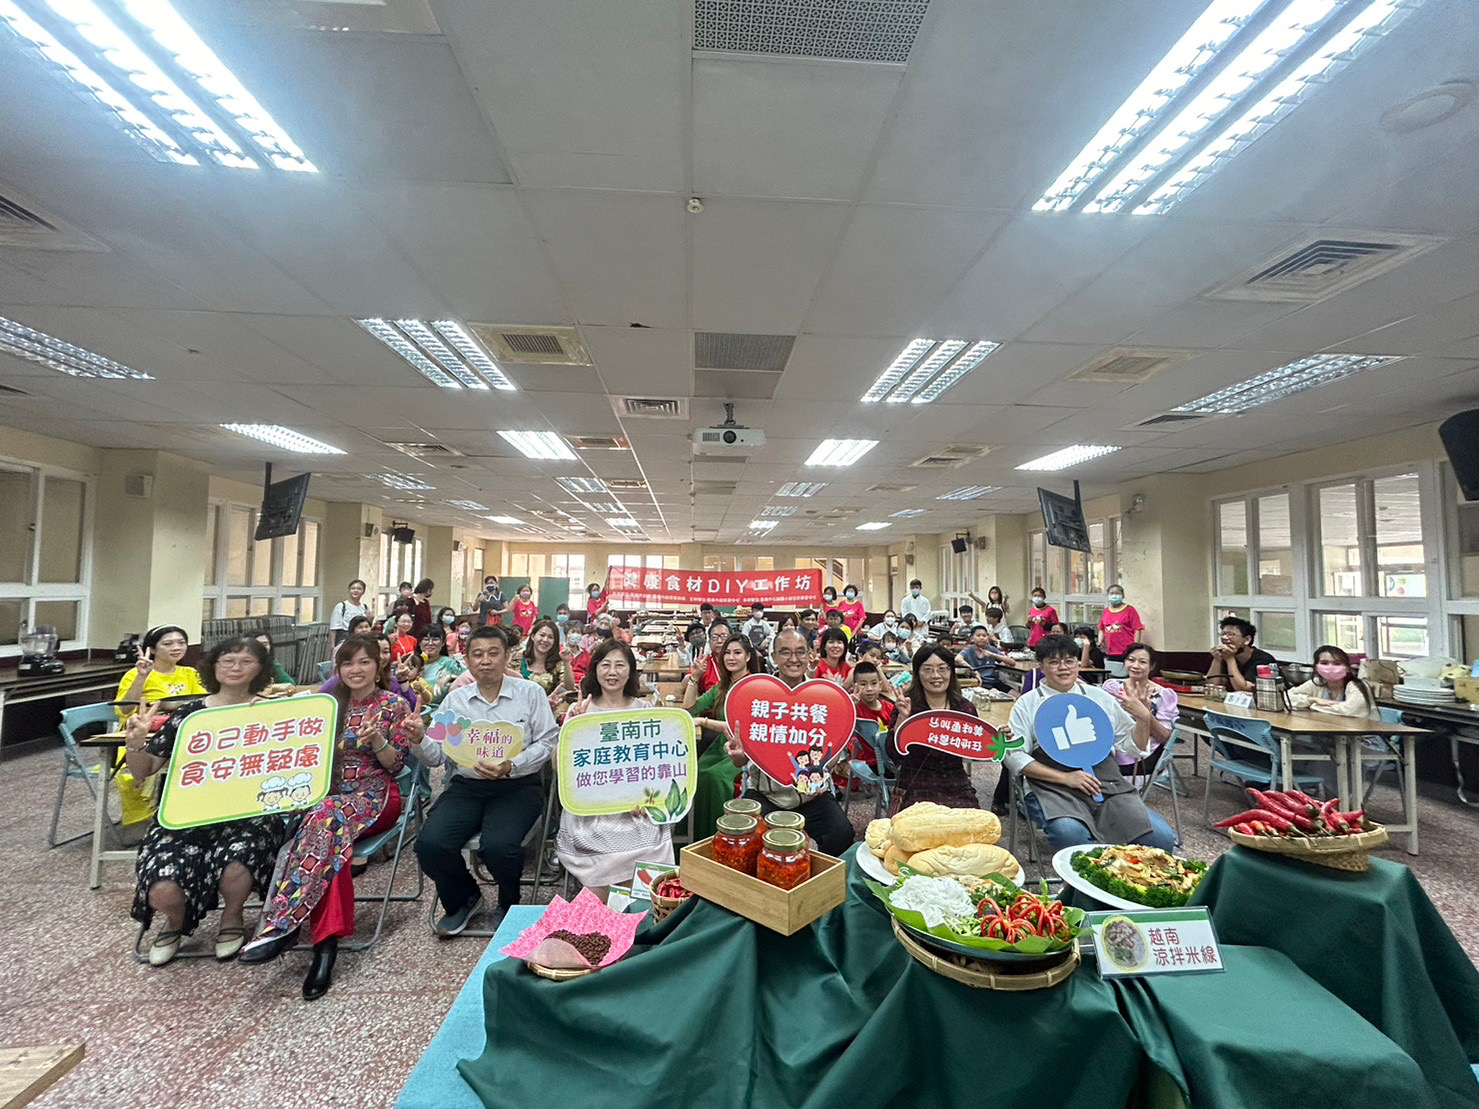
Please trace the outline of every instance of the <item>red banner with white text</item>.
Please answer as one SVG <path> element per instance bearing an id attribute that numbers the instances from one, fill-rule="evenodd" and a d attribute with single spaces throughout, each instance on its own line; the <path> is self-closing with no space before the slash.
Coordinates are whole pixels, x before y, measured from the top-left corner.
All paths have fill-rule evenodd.
<path id="1" fill-rule="evenodd" d="M 817 607 L 821 601 L 822 570 L 706 572 L 612 567 L 609 571 L 606 589 L 609 606 L 620 609 L 651 609 L 694 608 L 706 602 L 720 608 L 748 605 L 758 601 L 770 606 L 785 608 Z"/>

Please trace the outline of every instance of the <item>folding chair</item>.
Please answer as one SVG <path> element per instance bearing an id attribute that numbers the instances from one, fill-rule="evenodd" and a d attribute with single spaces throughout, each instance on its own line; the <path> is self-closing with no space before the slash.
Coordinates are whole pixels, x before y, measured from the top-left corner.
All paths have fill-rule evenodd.
<path id="1" fill-rule="evenodd" d="M 1363 779 L 1368 772 L 1371 776 L 1365 787 L 1362 798 L 1362 807 L 1366 804 L 1380 779 L 1388 769 L 1394 770 L 1397 776 L 1399 793 L 1403 799 L 1404 819 L 1411 819 L 1406 810 L 1405 778 L 1408 771 L 1401 739 L 1383 736 L 1371 736 L 1362 738 L 1358 759 Z M 1382 707 L 1378 710 L 1383 721 L 1390 724 L 1402 724 L 1402 710 Z"/>
<path id="2" fill-rule="evenodd" d="M 414 836 L 413 827 L 419 830 L 425 819 L 425 806 L 431 795 L 429 773 L 425 767 L 410 760 L 396 780 L 402 799 L 402 811 L 395 825 L 383 831 L 355 841 L 354 858 L 367 858 L 385 850 L 390 849 L 390 867 L 383 892 L 378 894 L 355 894 L 355 903 L 378 903 L 380 907 L 374 931 L 366 941 L 353 940 L 340 945 L 340 950 L 345 952 L 370 950 L 380 939 L 390 903 L 418 901 L 422 895 L 425 883 L 424 873 L 416 866 L 416 889 L 414 894 L 397 894 L 392 891 L 403 851 Z"/>
<path id="3" fill-rule="evenodd" d="M 89 836 L 91 829 L 59 841 L 56 837 L 66 787 L 69 780 L 81 780 L 88 788 L 92 801 L 96 804 L 99 784 L 95 779 L 103 770 L 101 762 L 91 767 L 84 761 L 79 743 L 79 734 L 85 730 L 90 734 L 105 731 L 116 725 L 117 718 L 111 705 L 104 703 L 62 709 L 59 731 L 63 742 L 63 766 L 48 837 L 48 847 L 61 846 Z M 109 827 L 116 837 L 116 827 L 110 820 Z"/>
<path id="4" fill-rule="evenodd" d="M 1011 773 L 1003 763 L 1001 772 L 1008 775 L 1010 790 L 1008 825 L 1008 849 L 1017 860 L 1022 861 L 1017 845 L 1017 833 L 1019 818 L 1027 827 L 1027 862 L 1038 868 L 1039 874 L 1046 873 L 1046 852 L 1039 852 L 1037 840 L 1039 829 L 1026 810 L 1027 787 L 1025 775 Z M 1024 879 L 1028 876 L 1024 865 Z"/>
<path id="5" fill-rule="evenodd" d="M 537 837 L 537 846 L 532 880 L 521 876 L 520 885 L 531 885 L 531 901 L 538 904 L 539 892 L 545 881 L 545 848 L 553 821 L 558 811 L 558 790 L 553 767 L 547 764 L 542 772 L 546 782 L 546 797 L 543 820 L 535 820 L 521 843 L 526 855 L 529 844 Z M 463 851 L 474 879 L 480 883 L 491 884 L 493 879 L 484 866 L 480 855 L 480 834 L 475 834 L 464 846 Z M 428 926 L 435 934 L 435 924 L 440 908 L 439 898 L 433 896 L 430 900 Z M 495 934 L 495 929 L 481 928 L 466 928 L 459 936 L 490 938 Z M 567 872 L 565 892 L 568 896 L 569 876 Z M 549 878 L 552 885 L 557 875 L 551 874 Z M 448 766 L 449 776 L 454 768 Z"/>
<path id="6" fill-rule="evenodd" d="M 1135 765 L 1144 767 L 1144 779 L 1138 791 L 1143 801 L 1148 799 L 1151 789 L 1157 787 L 1169 790 L 1173 805 L 1173 821 L 1178 846 L 1182 841 L 1179 807 L 1180 777 L 1174 763 L 1175 749 L 1180 740 L 1179 730 L 1174 725 L 1171 734 L 1162 746 L 1148 758 Z"/>
<path id="7" fill-rule="evenodd" d="M 1291 788 L 1282 781 L 1280 744 L 1273 737 L 1271 724 L 1266 720 L 1229 716 L 1207 710 L 1205 718 L 1212 749 L 1204 796 L 1204 820 L 1210 828 L 1210 790 L 1214 773 L 1222 773 L 1237 779 L 1244 784 L 1253 783 L 1272 790 Z M 1323 794 L 1324 782 L 1319 776 L 1294 773 L 1293 788 L 1308 789 Z M 1270 759 L 1268 765 L 1237 758 L 1229 749 L 1229 745 L 1266 753 Z"/>
<path id="8" fill-rule="evenodd" d="M 320 684 L 327 681 L 332 673 L 334 664 L 332 660 L 321 661 L 317 664 Z"/>
<path id="9" fill-rule="evenodd" d="M 870 767 L 864 759 L 848 759 L 844 813 L 850 814 L 854 778 L 876 789 L 875 820 L 891 809 L 891 795 L 897 784 L 897 768 L 888 755 L 886 737 L 888 733 L 886 729 L 881 729 L 877 721 L 857 721 L 855 727 L 852 742 L 861 741 L 875 752 L 877 768 Z"/>

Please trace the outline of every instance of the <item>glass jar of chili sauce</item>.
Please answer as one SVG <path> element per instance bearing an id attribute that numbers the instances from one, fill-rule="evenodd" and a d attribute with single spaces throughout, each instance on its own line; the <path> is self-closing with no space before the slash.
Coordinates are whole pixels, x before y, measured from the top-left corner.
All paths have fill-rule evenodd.
<path id="1" fill-rule="evenodd" d="M 781 829 L 805 832 L 805 817 L 798 812 L 790 810 L 775 810 L 765 818 L 768 829 Z"/>
<path id="2" fill-rule="evenodd" d="M 723 808 L 724 813 L 753 818 L 757 823 L 757 844 L 768 829 L 768 822 L 762 811 L 762 807 L 759 801 L 748 798 L 734 798 L 724 803 Z"/>
<path id="3" fill-rule="evenodd" d="M 756 874 L 757 861 L 761 848 L 761 841 L 756 820 L 752 817 L 727 813 L 718 819 L 711 849 L 714 861 L 723 865 L 752 876 Z"/>
<path id="4" fill-rule="evenodd" d="M 791 889 L 810 878 L 810 856 L 805 835 L 801 832 L 789 829 L 772 829 L 765 834 L 762 848 L 757 863 L 756 876 L 761 880 L 784 889 Z"/>

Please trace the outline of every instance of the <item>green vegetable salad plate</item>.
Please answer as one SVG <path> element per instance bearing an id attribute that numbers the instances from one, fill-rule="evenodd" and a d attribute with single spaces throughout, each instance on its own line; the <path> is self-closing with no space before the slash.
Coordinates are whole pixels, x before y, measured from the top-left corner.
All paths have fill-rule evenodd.
<path id="1" fill-rule="evenodd" d="M 1156 848 L 1134 845 L 1087 844 L 1068 847 L 1057 852 L 1052 861 L 1053 869 L 1068 886 L 1107 907 L 1132 911 L 1147 908 L 1173 908 L 1185 905 L 1206 873 L 1208 864 L 1200 861 L 1183 859 Z"/>

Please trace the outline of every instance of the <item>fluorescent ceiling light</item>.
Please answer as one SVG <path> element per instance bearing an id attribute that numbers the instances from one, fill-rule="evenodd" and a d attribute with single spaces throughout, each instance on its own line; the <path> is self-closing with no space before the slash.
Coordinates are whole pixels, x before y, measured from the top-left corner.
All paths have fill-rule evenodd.
<path id="1" fill-rule="evenodd" d="M 761 511 L 761 516 L 766 517 L 786 517 L 796 514 L 797 508 L 793 506 L 766 505 Z"/>
<path id="2" fill-rule="evenodd" d="M 314 173 L 318 169 L 166 0 L 114 0 L 106 9 L 91 0 L 48 0 L 49 11 L 33 4 L 37 18 L 30 17 L 12 0 L 0 0 L 0 20 L 105 108 L 119 126 L 158 160 L 193 166 L 208 161 L 224 167 Z M 83 52 L 75 53 L 61 42 L 69 41 Z"/>
<path id="3" fill-rule="evenodd" d="M 153 380 L 151 375 L 137 371 L 114 361 L 4 317 L 0 317 L 0 350 L 74 377 L 122 380 Z"/>
<path id="4" fill-rule="evenodd" d="M 219 424 L 221 428 L 295 453 L 343 455 L 345 451 L 282 426 L 266 424 Z"/>
<path id="5" fill-rule="evenodd" d="M 818 446 L 807 460 L 806 465 L 813 466 L 844 467 L 853 464 L 877 445 L 879 441 L 863 439 L 826 439 Z"/>
<path id="6" fill-rule="evenodd" d="M 1034 205 L 1037 210 L 1158 214 L 1166 211 L 1298 104 L 1311 87 L 1322 84 L 1395 26 L 1423 0 L 1214 0 Z M 1277 13 L 1257 28 L 1244 26 L 1269 10 Z"/>
<path id="7" fill-rule="evenodd" d="M 1001 345 L 992 341 L 940 340 L 923 338 L 912 340 L 860 399 L 866 403 L 882 400 L 888 403 L 929 403 L 938 397 Z"/>
<path id="8" fill-rule="evenodd" d="M 927 511 L 924 509 L 912 508 L 898 511 L 891 514 L 892 518 L 912 518 L 922 515 Z"/>
<path id="9" fill-rule="evenodd" d="M 893 526 L 892 524 L 886 521 L 875 521 L 856 525 L 854 530 L 859 531 L 872 531 L 881 530 Z"/>
<path id="10" fill-rule="evenodd" d="M 444 503 L 450 506 L 472 512 L 487 512 L 487 506 L 475 501 L 473 500 L 449 500 Z"/>
<path id="11" fill-rule="evenodd" d="M 1215 170 L 1246 147 L 1301 103 L 1308 92 L 1329 80 L 1399 23 L 1421 0 L 1405 3 L 1401 0 L 1374 0 L 1274 87 L 1223 129 L 1219 134 L 1132 211 L 1134 215 L 1159 214 L 1166 211 L 1203 182 Z"/>
<path id="12" fill-rule="evenodd" d="M 486 515 L 485 519 L 501 525 L 523 527 L 523 522 L 517 518 L 509 516 L 499 515 Z"/>
<path id="13" fill-rule="evenodd" d="M 978 499 L 986 494 L 997 491 L 1000 487 L 988 485 L 984 486 L 970 486 L 958 488 L 945 494 L 940 495 L 935 499 L 942 500 L 962 501 Z"/>
<path id="14" fill-rule="evenodd" d="M 810 482 L 790 482 L 782 485 L 776 492 L 776 496 L 787 497 L 812 497 L 826 487 L 826 483 Z"/>
<path id="15" fill-rule="evenodd" d="M 458 323 L 444 320 L 431 323 L 414 319 L 389 320 L 378 318 L 357 319 L 356 323 L 388 347 L 434 384 L 444 388 L 486 390 L 490 385 L 502 391 L 514 390 L 514 385 Z"/>
<path id="16" fill-rule="evenodd" d="M 1096 445 L 1074 445 L 1046 455 L 1016 467 L 1017 470 L 1034 471 L 1059 471 L 1120 450 L 1120 446 Z"/>
<path id="17" fill-rule="evenodd" d="M 393 472 L 368 475 L 374 480 L 394 489 L 409 491 L 417 491 L 434 490 L 435 487 L 416 478 Z"/>
<path id="18" fill-rule="evenodd" d="M 1398 360 L 1398 356 L 1371 356 L 1355 354 L 1331 354 L 1310 356 L 1274 369 L 1236 385 L 1220 390 L 1176 408 L 1175 412 L 1210 414 L 1237 414 L 1266 403 L 1352 375 L 1363 370 L 1389 364 Z"/>
<path id="19" fill-rule="evenodd" d="M 542 460 L 574 460 L 575 456 L 562 437 L 553 432 L 541 431 L 500 430 L 498 434 L 528 458 Z"/>
<path id="20" fill-rule="evenodd" d="M 557 477 L 555 481 L 570 492 L 577 494 L 602 493 L 608 492 L 607 486 L 601 479 L 590 477 Z"/>
<path id="21" fill-rule="evenodd" d="M 628 511 L 620 502 L 594 502 L 586 504 L 591 511 L 603 516 L 618 515 Z"/>
<path id="22" fill-rule="evenodd" d="M 772 519 L 753 519 L 748 525 L 749 529 L 757 531 L 769 531 L 775 528 L 779 521 Z"/>
<path id="23" fill-rule="evenodd" d="M 606 523 L 613 528 L 622 529 L 637 529 L 641 526 L 634 519 L 627 517 L 614 517 L 606 519 Z"/>
<path id="24" fill-rule="evenodd" d="M 1262 5 L 1265 0 L 1214 0 L 1122 104 L 1115 109 L 1101 129 L 1073 159 L 1033 207 L 1033 211 L 1061 211 L 1069 208 L 1094 184 L 1125 151 L 1152 128 L 1157 117 L 1183 88 L 1200 76 L 1247 21 Z"/>

